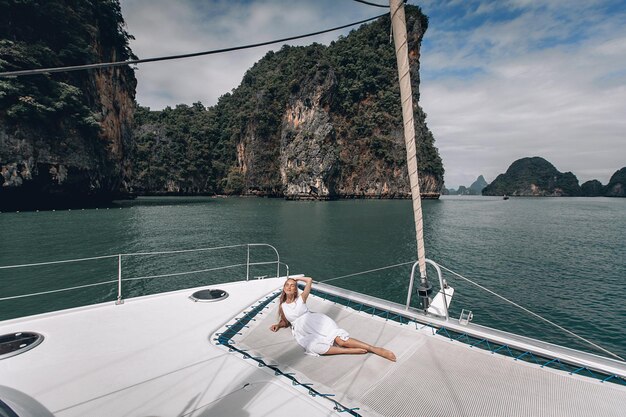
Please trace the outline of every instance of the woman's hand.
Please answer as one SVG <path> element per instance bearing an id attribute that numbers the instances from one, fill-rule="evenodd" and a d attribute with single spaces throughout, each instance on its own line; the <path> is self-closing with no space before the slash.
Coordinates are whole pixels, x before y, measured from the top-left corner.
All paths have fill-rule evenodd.
<path id="1" fill-rule="evenodd" d="M 275 324 L 270 326 L 270 330 L 273 332 L 277 332 L 280 328 L 281 327 L 277 324 Z"/>
<path id="2" fill-rule="evenodd" d="M 309 277 L 300 277 L 295 279 L 298 281 L 302 281 L 306 283 L 305 287 L 301 295 L 303 301 L 306 302 L 307 299 L 311 290 L 312 286 L 313 279 Z"/>

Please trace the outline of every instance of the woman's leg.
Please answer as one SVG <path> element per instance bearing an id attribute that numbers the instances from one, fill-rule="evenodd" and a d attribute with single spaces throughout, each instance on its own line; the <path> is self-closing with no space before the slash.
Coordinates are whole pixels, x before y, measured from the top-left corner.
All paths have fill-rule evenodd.
<path id="1" fill-rule="evenodd" d="M 324 355 L 328 355 L 349 354 L 364 354 L 368 352 L 366 349 L 358 348 L 351 348 L 336 346 L 331 346 L 328 351 L 324 353 Z"/>
<path id="2" fill-rule="evenodd" d="M 365 349 L 369 352 L 373 353 L 391 361 L 396 361 L 396 357 L 394 353 L 386 349 L 379 347 L 370 345 L 366 343 L 356 339 L 352 338 L 348 338 L 348 340 L 343 341 L 340 337 L 336 337 L 335 342 L 339 347 L 350 348 L 356 348 Z"/>

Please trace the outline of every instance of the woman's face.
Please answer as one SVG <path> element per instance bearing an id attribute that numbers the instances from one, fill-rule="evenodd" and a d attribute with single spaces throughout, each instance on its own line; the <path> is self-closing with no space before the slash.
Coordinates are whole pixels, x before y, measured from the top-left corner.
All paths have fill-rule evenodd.
<path id="1" fill-rule="evenodd" d="M 295 280 L 287 280 L 285 284 L 283 289 L 286 294 L 289 295 L 295 295 L 297 292 L 297 286 Z"/>

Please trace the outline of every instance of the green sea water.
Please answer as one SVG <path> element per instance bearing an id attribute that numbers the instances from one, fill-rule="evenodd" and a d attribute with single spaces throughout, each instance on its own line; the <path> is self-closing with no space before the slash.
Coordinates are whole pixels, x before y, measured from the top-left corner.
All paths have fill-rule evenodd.
<path id="1" fill-rule="evenodd" d="M 303 273 L 321 281 L 391 265 L 410 262 L 416 259 L 416 245 L 410 200 L 345 200 L 325 202 L 287 201 L 277 199 L 196 197 L 192 198 L 142 198 L 92 210 L 0 213 L 0 265 L 22 264 L 107 255 L 225 246 L 246 243 L 268 243 L 276 247 L 291 273 Z M 507 298 L 619 354 L 626 357 L 626 199 L 594 198 L 510 198 L 444 196 L 440 201 L 423 201 L 427 257 L 485 286 Z M 124 297 L 245 278 L 246 266 L 182 275 L 171 274 L 245 263 L 247 254 L 245 247 L 185 254 L 123 257 L 122 274 L 125 279 L 157 275 L 162 277 L 124 281 Z M 445 277 L 456 290 L 450 315 L 458 316 L 462 308 L 474 311 L 474 322 L 586 350 L 586 345 L 447 272 Z M 0 298 L 117 280 L 117 257 L 75 263 L 0 270 Z M 0 320 L 117 299 L 117 284 L 111 283 L 64 292 L 0 301 Z M 406 300 L 410 264 L 371 273 L 333 280 L 332 284 L 402 303 Z M 251 262 L 275 260 L 272 249 L 260 247 L 251 251 Z M 275 265 L 252 267 L 250 277 L 277 274 Z M 429 269 L 429 276 L 436 281 L 435 271 Z"/>

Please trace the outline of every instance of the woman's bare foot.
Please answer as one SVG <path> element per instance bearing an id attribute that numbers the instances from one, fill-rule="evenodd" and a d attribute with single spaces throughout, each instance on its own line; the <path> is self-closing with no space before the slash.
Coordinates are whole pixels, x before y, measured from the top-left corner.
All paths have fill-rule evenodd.
<path id="1" fill-rule="evenodd" d="M 389 360 L 393 362 L 396 362 L 396 358 L 395 354 L 391 351 L 383 348 L 377 347 L 373 347 L 371 351 L 375 354 Z"/>

